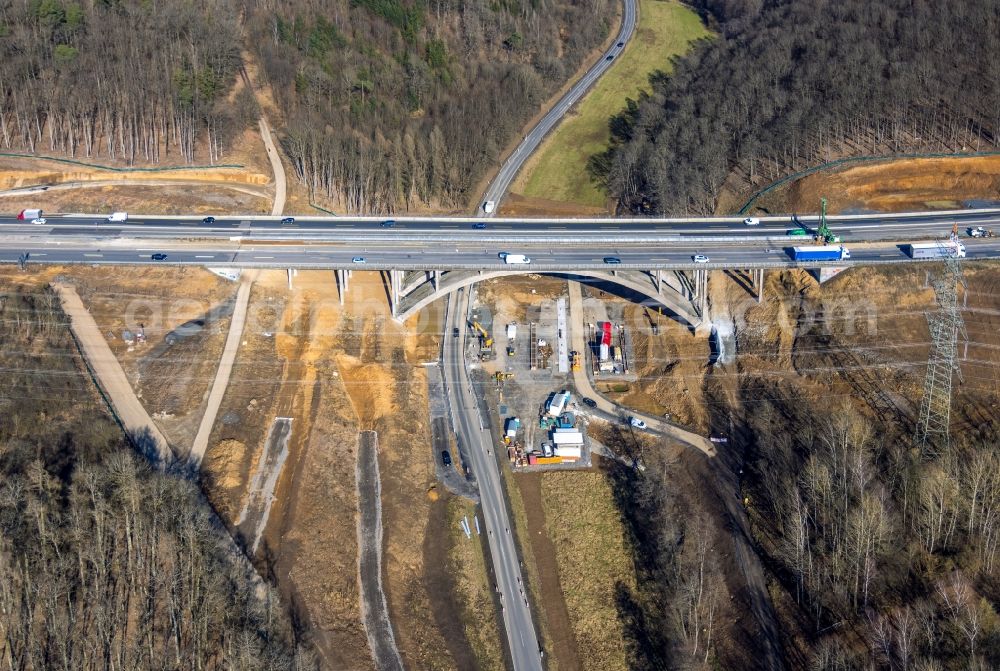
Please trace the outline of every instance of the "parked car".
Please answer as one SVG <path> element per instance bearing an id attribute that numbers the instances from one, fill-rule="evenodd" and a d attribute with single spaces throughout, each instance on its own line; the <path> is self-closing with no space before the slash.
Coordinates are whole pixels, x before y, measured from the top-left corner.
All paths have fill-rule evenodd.
<path id="1" fill-rule="evenodd" d="M 693 263 L 708 263 L 709 259 L 706 255 L 698 254 L 692 257 Z"/>
<path id="2" fill-rule="evenodd" d="M 596 401 L 588 397 L 582 397 L 582 402 L 589 407 L 594 408 L 598 407 Z"/>
<path id="3" fill-rule="evenodd" d="M 291 224 L 295 223 L 295 218 L 293 217 L 286 217 L 282 219 L 281 220 L 280 224 Z"/>
<path id="4" fill-rule="evenodd" d="M 352 263 L 362 264 L 366 263 L 366 258 L 361 256 L 356 256 L 352 258 Z"/>
<path id="5" fill-rule="evenodd" d="M 606 264 L 620 264 L 621 262 L 620 258 L 616 257 L 612 257 L 610 256 L 608 257 L 604 257 L 603 262 Z"/>
<path id="6" fill-rule="evenodd" d="M 202 223 L 207 225 L 214 224 L 216 220 L 217 219 L 213 216 L 205 216 L 207 217 L 203 218 Z"/>
<path id="7" fill-rule="evenodd" d="M 452 459 L 449 450 L 442 450 L 442 462 L 445 467 L 450 467 L 452 464 Z"/>
<path id="8" fill-rule="evenodd" d="M 164 253 L 155 253 L 151 255 L 151 259 L 155 261 L 162 261 L 167 259 L 168 255 Z"/>
<path id="9" fill-rule="evenodd" d="M 755 217 L 749 217 L 744 219 L 743 223 L 748 226 L 754 226 L 760 224 L 760 219 Z"/>
<path id="10" fill-rule="evenodd" d="M 390 219 L 383 221 L 380 225 L 384 228 L 390 228 L 394 227 L 395 223 L 396 223 L 395 220 Z"/>
<path id="11" fill-rule="evenodd" d="M 640 429 L 646 429 L 647 425 L 644 421 L 633 416 L 629 418 L 629 422 L 631 426 Z"/>

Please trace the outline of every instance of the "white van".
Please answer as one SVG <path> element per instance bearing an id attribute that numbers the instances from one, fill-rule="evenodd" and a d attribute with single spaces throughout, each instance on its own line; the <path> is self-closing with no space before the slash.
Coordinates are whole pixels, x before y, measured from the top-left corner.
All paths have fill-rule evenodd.
<path id="1" fill-rule="evenodd" d="M 482 206 L 484 213 L 489 214 L 493 213 L 495 209 L 495 202 L 491 200 L 489 201 L 485 201 Z"/>
<path id="2" fill-rule="evenodd" d="M 127 212 L 114 212 L 106 218 L 108 222 L 118 222 L 120 223 L 127 222 L 128 218 Z"/>
<path id="3" fill-rule="evenodd" d="M 502 256 L 503 261 L 507 264 L 530 264 L 530 258 L 522 254 L 511 254 L 507 253 Z"/>

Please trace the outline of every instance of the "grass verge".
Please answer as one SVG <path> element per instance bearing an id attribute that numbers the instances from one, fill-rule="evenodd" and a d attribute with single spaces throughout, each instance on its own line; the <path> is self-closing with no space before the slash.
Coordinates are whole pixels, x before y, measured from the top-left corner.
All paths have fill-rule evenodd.
<path id="1" fill-rule="evenodd" d="M 634 591 L 636 582 L 620 516 L 611 487 L 605 475 L 599 472 L 552 472 L 542 478 L 542 493 L 548 532 L 555 547 L 560 579 L 583 668 L 608 671 L 629 669 L 622 625 L 616 604 L 620 588 Z"/>
<path id="2" fill-rule="evenodd" d="M 599 207 L 605 206 L 606 195 L 591 181 L 587 168 L 588 157 L 606 150 L 610 137 L 607 120 L 623 108 L 626 98 L 636 99 L 641 89 L 649 90 L 648 76 L 657 70 L 670 71 L 670 58 L 687 52 L 692 42 L 710 35 L 695 12 L 675 0 L 641 0 L 637 32 L 616 62 L 541 147 L 537 160 L 530 163 L 525 176 L 514 189 L 526 196 Z"/>
<path id="3" fill-rule="evenodd" d="M 474 518 L 479 508 L 463 499 L 453 498 L 448 503 L 449 532 L 453 538 L 449 555 L 449 562 L 453 568 L 455 592 L 461 608 L 460 618 L 465 628 L 465 633 L 476 660 L 478 669 L 503 671 L 504 667 L 504 657 L 493 597 L 481 544 L 474 532 Z M 473 530 L 473 539 L 468 539 L 458 525 L 466 515 Z"/>

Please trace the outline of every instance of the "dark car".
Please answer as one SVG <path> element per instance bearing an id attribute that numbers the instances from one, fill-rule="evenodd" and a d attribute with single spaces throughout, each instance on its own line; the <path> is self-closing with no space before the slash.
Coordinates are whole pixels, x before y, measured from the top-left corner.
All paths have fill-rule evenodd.
<path id="1" fill-rule="evenodd" d="M 444 466 L 449 467 L 452 465 L 452 459 L 449 451 L 445 449 L 442 453 L 442 462 Z"/>
<path id="2" fill-rule="evenodd" d="M 384 228 L 390 228 L 394 227 L 395 223 L 396 223 L 395 220 L 390 219 L 383 221 L 380 225 Z"/>
<path id="3" fill-rule="evenodd" d="M 598 407 L 596 401 L 592 399 L 587 397 L 583 397 L 582 402 L 589 407 L 594 408 Z"/>
<path id="4" fill-rule="evenodd" d="M 452 335 L 453 333 L 453 337 L 459 337 L 460 333 L 458 326 L 453 329 Z"/>
<path id="5" fill-rule="evenodd" d="M 614 59 L 614 55 L 612 54 L 613 55 L 608 55 L 606 58 L 607 61 L 610 61 Z"/>
<path id="6" fill-rule="evenodd" d="M 162 261 L 167 259 L 167 254 L 163 253 L 155 253 L 151 255 L 151 259 L 155 261 Z"/>
<path id="7" fill-rule="evenodd" d="M 207 224 L 214 224 L 216 220 L 217 219 L 213 216 L 208 216 L 204 218 L 203 217 L 202 223 Z"/>
<path id="8" fill-rule="evenodd" d="M 620 264 L 621 262 L 620 258 L 616 257 L 612 257 L 610 256 L 608 257 L 604 257 L 603 262 L 606 264 Z"/>
<path id="9" fill-rule="evenodd" d="M 286 217 L 282 219 L 281 218 L 281 223 L 284 224 L 291 224 L 295 223 L 295 221 L 294 217 Z"/>
<path id="10" fill-rule="evenodd" d="M 487 227 L 486 223 L 482 222 L 478 222 L 473 225 L 474 230 L 475 229 L 482 230 L 487 228 Z"/>
<path id="11" fill-rule="evenodd" d="M 624 42 L 618 42 L 617 45 L 617 47 L 622 47 L 624 46 Z"/>

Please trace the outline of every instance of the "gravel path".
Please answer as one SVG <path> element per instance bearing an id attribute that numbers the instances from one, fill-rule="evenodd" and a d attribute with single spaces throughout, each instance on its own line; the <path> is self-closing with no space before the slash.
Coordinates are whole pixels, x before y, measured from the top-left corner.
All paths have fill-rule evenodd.
<path id="1" fill-rule="evenodd" d="M 378 459 L 378 437 L 375 431 L 360 432 L 356 472 L 359 512 L 357 528 L 359 551 L 359 577 L 361 588 L 361 609 L 375 667 L 380 670 L 402 671 L 403 665 L 395 641 L 382 584 L 382 548 L 383 532 L 381 514 L 381 492 Z"/>
<path id="2" fill-rule="evenodd" d="M 237 293 L 237 298 L 231 320 L 229 331 L 203 417 L 189 454 L 189 462 L 196 467 L 200 465 L 206 452 L 210 435 L 231 376 L 232 370 L 242 337 L 253 278 L 245 276 Z"/>
<path id="3" fill-rule="evenodd" d="M 89 367 L 113 408 L 115 414 L 139 451 L 160 464 L 170 463 L 174 456 L 167 441 L 138 399 L 122 368 L 92 316 L 84 306 L 74 287 L 61 284 L 52 284 L 62 303 L 63 309 L 69 317 L 72 331 L 82 350 Z"/>

